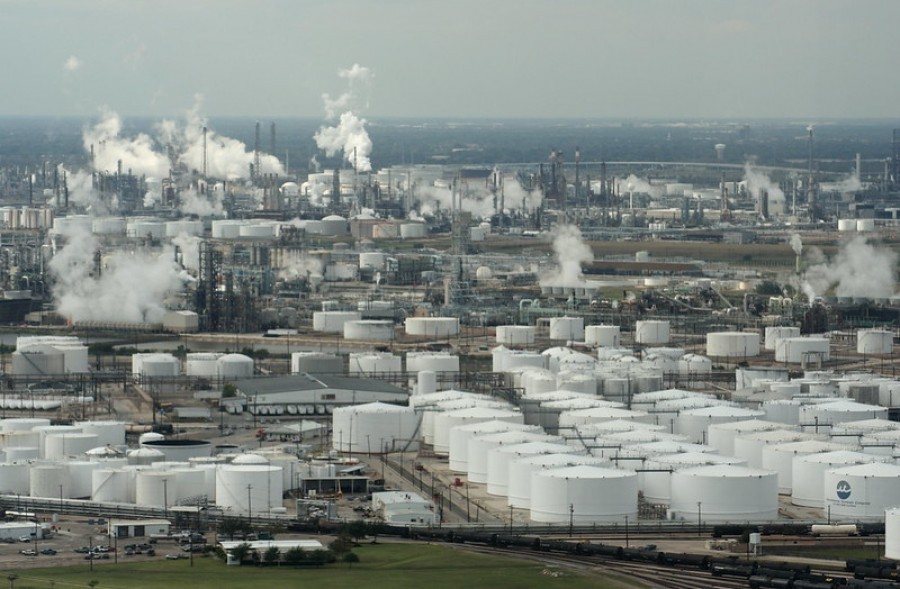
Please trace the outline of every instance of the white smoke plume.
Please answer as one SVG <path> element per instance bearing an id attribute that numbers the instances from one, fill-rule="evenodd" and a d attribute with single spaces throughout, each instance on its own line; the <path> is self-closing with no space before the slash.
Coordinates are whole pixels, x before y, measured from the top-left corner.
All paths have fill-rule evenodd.
<path id="1" fill-rule="evenodd" d="M 70 171 L 61 164 L 57 167 L 60 179 L 64 177 L 69 195 L 69 203 L 82 208 L 92 215 L 99 216 L 108 214 L 111 208 L 108 203 L 104 202 L 99 192 L 93 186 L 93 178 L 90 172 L 82 170 Z M 55 196 L 47 203 L 54 207 L 57 201 Z"/>
<path id="2" fill-rule="evenodd" d="M 619 193 L 626 196 L 630 192 L 637 194 L 647 194 L 653 197 L 658 197 L 663 195 L 665 189 L 664 186 L 651 184 L 648 180 L 636 176 L 633 173 L 626 178 L 618 182 Z"/>
<path id="3" fill-rule="evenodd" d="M 863 188 L 862 182 L 855 171 L 849 175 L 835 183 L 831 184 L 827 184 L 823 183 L 822 188 L 824 192 L 830 190 L 833 191 L 843 193 L 857 192 Z"/>
<path id="4" fill-rule="evenodd" d="M 92 127 L 85 128 L 82 134 L 84 148 L 88 151 L 94 148 L 93 170 L 113 174 L 117 171 L 119 163 L 121 160 L 123 172 L 147 176 L 164 177 L 168 175 L 169 165 L 168 159 L 162 154 L 156 151 L 154 140 L 142 132 L 131 138 L 120 137 L 122 122 L 118 114 L 104 107 L 99 122 Z"/>
<path id="5" fill-rule="evenodd" d="M 801 237 L 797 232 L 791 235 L 789 243 L 792 249 L 796 256 L 802 255 L 803 245 Z"/>
<path id="6" fill-rule="evenodd" d="M 295 280 L 305 278 L 311 275 L 322 275 L 324 267 L 322 261 L 318 258 L 302 252 L 291 251 L 286 253 L 283 264 L 278 274 L 278 278 L 282 280 Z"/>
<path id="7" fill-rule="evenodd" d="M 161 321 L 165 311 L 163 304 L 166 296 L 182 289 L 186 278 L 175 263 L 172 248 L 166 248 L 156 252 L 141 250 L 132 252 L 118 251 L 108 257 L 98 276 L 94 274 L 94 255 L 99 246 L 96 238 L 86 229 L 75 226 L 65 232 L 66 243 L 49 262 L 49 269 L 55 281 L 52 290 L 58 313 L 71 321 L 95 321 L 140 323 Z"/>
<path id="8" fill-rule="evenodd" d="M 457 204 L 462 211 L 470 213 L 477 219 L 487 219 L 494 215 L 500 203 L 501 197 L 499 193 L 493 193 L 484 184 L 470 184 L 464 183 L 459 191 Z M 453 205 L 453 195 L 451 189 L 446 186 L 426 186 L 416 189 L 415 198 L 420 214 L 427 216 L 433 215 L 439 210 L 450 210 Z M 542 200 L 542 195 L 539 189 L 527 191 L 514 179 L 508 179 L 504 184 L 503 204 L 506 211 L 531 210 L 539 206 Z"/>
<path id="9" fill-rule="evenodd" d="M 526 210 L 532 210 L 540 206 L 543 198 L 542 193 L 540 189 L 526 190 L 518 181 L 511 177 L 507 176 L 503 184 L 504 196 L 504 207 L 507 211 Z"/>
<path id="10" fill-rule="evenodd" d="M 201 238 L 197 236 L 182 233 L 172 239 L 172 244 L 179 248 L 181 256 L 178 260 L 185 269 L 198 272 L 200 268 L 199 257 Z"/>
<path id="11" fill-rule="evenodd" d="M 804 274 L 802 287 L 804 292 L 810 300 L 823 295 L 833 287 L 835 296 L 845 297 L 887 298 L 895 294 L 896 272 L 898 254 L 891 250 L 869 243 L 864 236 L 858 236 L 843 244 L 836 256 L 831 260 L 810 266 Z"/>
<path id="12" fill-rule="evenodd" d="M 372 170 L 370 158 L 373 146 L 365 127 L 368 122 L 355 113 L 368 107 L 368 87 L 373 75 L 369 69 L 355 63 L 351 68 L 339 71 L 338 76 L 348 81 L 348 89 L 335 99 L 326 94 L 322 94 L 327 119 L 334 119 L 340 113 L 337 124 L 329 127 L 321 127 L 313 136 L 318 148 L 324 150 L 328 158 L 342 151 L 344 159 L 358 171 L 365 172 Z"/>
<path id="13" fill-rule="evenodd" d="M 785 202 L 785 197 L 784 193 L 779 186 L 775 183 L 764 173 L 754 168 L 750 163 L 745 163 L 744 176 L 743 180 L 750 195 L 755 199 L 759 198 L 760 192 L 765 191 L 768 193 L 770 202 Z"/>
<path id="14" fill-rule="evenodd" d="M 196 215 L 200 217 L 224 216 L 223 191 L 217 190 L 210 190 L 205 194 L 198 193 L 194 188 L 190 188 L 179 193 L 180 204 L 179 209 L 182 213 L 189 215 Z"/>
<path id="15" fill-rule="evenodd" d="M 541 286 L 548 285 L 574 286 L 584 282 L 582 270 L 582 264 L 591 262 L 594 258 L 592 248 L 584 241 L 580 229 L 573 225 L 560 225 L 555 229 L 552 247 L 556 258 L 556 267 L 540 279 Z"/>
<path id="16" fill-rule="evenodd" d="M 82 67 L 83 63 L 78 57 L 74 55 L 70 55 L 65 61 L 63 65 L 63 69 L 67 72 L 73 72 L 77 71 Z"/>

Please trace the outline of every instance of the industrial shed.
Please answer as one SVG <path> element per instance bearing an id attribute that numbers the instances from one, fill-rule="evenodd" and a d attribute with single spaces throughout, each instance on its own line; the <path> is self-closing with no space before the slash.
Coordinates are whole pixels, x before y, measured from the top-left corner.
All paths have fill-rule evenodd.
<path id="1" fill-rule="evenodd" d="M 384 381 L 328 375 L 317 376 L 307 373 L 281 377 L 245 379 L 234 383 L 240 395 L 246 399 L 246 407 L 251 413 L 265 415 L 277 415 L 286 414 L 307 415 L 329 413 L 334 407 L 369 403 L 377 401 L 388 403 L 406 404 L 408 400 L 408 393 L 402 389 Z"/>
<path id="2" fill-rule="evenodd" d="M 122 538 L 137 537 L 145 537 L 153 535 L 167 535 L 170 533 L 171 523 L 168 519 L 142 519 L 140 520 L 110 520 L 108 524 L 109 535 L 112 537 Z"/>

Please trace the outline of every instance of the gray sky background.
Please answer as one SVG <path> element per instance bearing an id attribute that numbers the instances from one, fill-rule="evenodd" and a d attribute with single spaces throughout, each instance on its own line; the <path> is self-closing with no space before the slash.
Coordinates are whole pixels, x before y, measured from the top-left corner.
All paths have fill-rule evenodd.
<path id="1" fill-rule="evenodd" d="M 191 108 L 196 94 L 203 95 L 203 111 L 210 116 L 323 117 L 322 93 L 338 94 L 347 88 L 336 72 L 358 62 L 374 71 L 366 117 L 685 118 L 896 118 L 900 112 L 900 75 L 896 75 L 900 44 L 895 32 L 900 18 L 899 0 L 0 0 L 0 115 L 95 115 L 102 104 L 125 115 L 175 116 Z"/>

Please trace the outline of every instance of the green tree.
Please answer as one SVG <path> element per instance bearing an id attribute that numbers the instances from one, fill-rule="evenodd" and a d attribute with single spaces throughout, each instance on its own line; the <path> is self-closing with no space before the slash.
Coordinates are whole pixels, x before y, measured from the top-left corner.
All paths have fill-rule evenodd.
<path id="1" fill-rule="evenodd" d="M 265 551 L 264 556 L 264 562 L 269 565 L 276 564 L 280 561 L 281 552 L 279 548 L 275 546 L 271 546 Z"/>
<path id="2" fill-rule="evenodd" d="M 355 520 L 343 526 L 342 532 L 350 536 L 357 542 L 366 536 L 368 532 L 368 524 L 363 520 Z"/>
<path id="3" fill-rule="evenodd" d="M 15 581 L 19 578 L 19 575 L 15 574 L 10 574 L 6 577 L 9 581 L 10 585 L 10 589 L 14 589 L 14 585 Z"/>
<path id="4" fill-rule="evenodd" d="M 351 569 L 353 563 L 358 563 L 360 559 L 356 553 L 352 552 L 347 552 L 349 553 L 344 554 L 342 558 L 343 562 L 348 563 L 348 569 Z"/>
<path id="5" fill-rule="evenodd" d="M 284 563 L 292 565 L 297 565 L 301 564 L 306 561 L 307 557 L 306 553 L 301 547 L 295 547 L 290 549 L 285 553 L 284 558 Z"/>
<path id="6" fill-rule="evenodd" d="M 367 535 L 372 536 L 372 543 L 377 543 L 377 539 L 378 535 L 383 534 L 387 531 L 387 527 L 385 523 L 380 521 L 373 521 L 367 523 Z"/>
<path id="7" fill-rule="evenodd" d="M 227 536 L 232 540 L 234 539 L 234 535 L 241 532 L 246 533 L 250 531 L 248 523 L 244 519 L 233 517 L 224 517 L 220 522 L 218 528 L 218 532 L 220 535 Z"/>
<path id="8" fill-rule="evenodd" d="M 351 551 L 353 546 L 352 538 L 346 532 L 341 532 L 336 539 L 329 544 L 329 548 L 335 555 L 342 555 Z"/>
<path id="9" fill-rule="evenodd" d="M 222 390 L 222 398 L 232 398 L 236 397 L 237 393 L 237 387 L 232 383 L 224 383 Z"/>
<path id="10" fill-rule="evenodd" d="M 231 553 L 234 558 L 241 564 L 247 559 L 251 552 L 251 545 L 248 543 L 242 543 L 231 549 Z"/>

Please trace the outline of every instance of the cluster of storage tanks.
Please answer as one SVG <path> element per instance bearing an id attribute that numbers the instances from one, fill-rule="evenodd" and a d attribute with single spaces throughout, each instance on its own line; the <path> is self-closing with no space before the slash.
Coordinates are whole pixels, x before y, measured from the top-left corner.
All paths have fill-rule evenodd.
<path id="1" fill-rule="evenodd" d="M 812 362 L 825 362 L 831 359 L 831 338 L 825 335 L 813 335 L 801 336 L 799 327 L 777 327 L 766 327 L 762 342 L 759 332 L 712 332 L 707 334 L 707 356 L 718 358 L 747 358 L 759 356 L 763 350 L 773 352 L 776 362 L 798 364 Z M 893 333 L 887 330 L 875 329 L 859 329 L 856 334 L 857 353 L 867 355 L 886 355 L 892 353 L 893 341 Z"/>
<path id="2" fill-rule="evenodd" d="M 228 354 L 208 352 L 187 353 L 183 363 L 183 373 L 189 376 L 220 379 L 229 379 L 248 378 L 253 376 L 255 364 L 253 358 L 240 354 Z M 182 361 L 170 353 L 137 353 L 132 355 L 132 374 L 137 379 L 174 377 L 182 374 Z"/>
<path id="3" fill-rule="evenodd" d="M 314 466 L 300 463 L 297 457 L 275 448 L 252 453 L 233 454 L 233 448 L 220 449 L 203 440 L 169 440 L 158 434 L 143 434 L 138 447 L 129 449 L 125 444 L 126 423 L 112 421 L 80 422 L 67 426 L 50 424 L 49 419 L 31 418 L 0 419 L 0 454 L 5 459 L 0 464 L 0 492 L 42 498 L 63 499 L 88 499 L 96 502 L 161 507 L 212 503 L 231 513 L 283 513 L 282 498 L 285 490 L 295 488 L 298 478 Z"/>
<path id="4" fill-rule="evenodd" d="M 69 336 L 48 336 L 18 336 L 16 342 L 16 349 L 12 355 L 12 373 L 18 375 L 55 375 L 75 373 L 85 373 L 89 371 L 88 348 L 77 337 Z"/>

